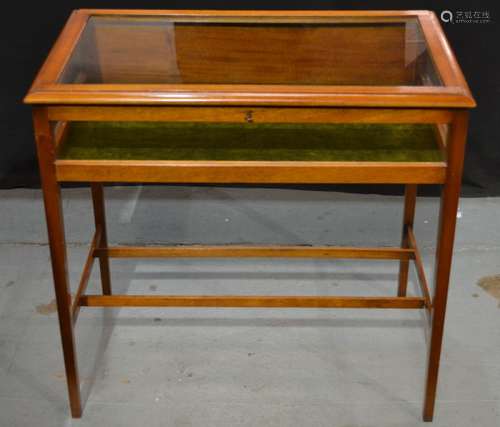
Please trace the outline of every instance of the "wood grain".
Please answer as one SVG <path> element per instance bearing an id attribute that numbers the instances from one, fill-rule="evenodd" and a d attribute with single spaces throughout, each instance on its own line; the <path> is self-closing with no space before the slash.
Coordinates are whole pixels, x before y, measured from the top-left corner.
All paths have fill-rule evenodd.
<path id="1" fill-rule="evenodd" d="M 194 257 L 198 258 L 211 257 L 236 257 L 297 258 L 330 258 L 395 259 L 413 259 L 414 249 L 385 247 L 379 248 L 337 247 L 327 246 L 270 246 L 248 245 L 218 245 L 214 246 L 206 245 L 190 245 L 188 246 L 114 246 L 107 248 L 96 248 L 95 256 L 106 255 L 113 258 L 158 258 L 181 257 Z"/>
<path id="2" fill-rule="evenodd" d="M 405 185 L 404 205 L 401 248 L 409 248 L 409 228 L 413 225 L 415 210 L 418 185 Z M 409 263 L 408 260 L 401 260 L 399 268 L 398 285 L 398 297 L 406 296 L 408 280 Z"/>
<path id="3" fill-rule="evenodd" d="M 107 239 L 107 233 L 104 198 L 103 185 L 99 183 L 91 183 L 91 189 L 93 206 L 95 227 L 100 232 L 97 246 L 101 248 L 105 248 L 108 246 Z M 111 282 L 109 260 L 105 253 L 99 255 L 100 272 L 101 278 L 101 283 L 103 294 L 108 295 L 112 294 L 111 287 Z"/>
<path id="4" fill-rule="evenodd" d="M 430 294 L 428 283 L 426 277 L 424 266 L 420 251 L 417 245 L 415 236 L 413 231 L 413 227 L 409 225 L 408 230 L 408 246 L 414 250 L 414 260 L 418 279 L 422 294 L 425 300 L 425 306 L 428 310 L 430 312 L 432 308 L 432 300 Z"/>
<path id="5" fill-rule="evenodd" d="M 67 258 L 61 195 L 59 186 L 56 179 L 54 163 L 55 157 L 55 145 L 47 116 L 46 108 L 34 108 L 33 113 L 34 131 L 40 171 L 50 250 L 60 332 L 61 336 L 66 376 L 71 411 L 73 418 L 80 418 L 82 413 L 79 376 L 75 342 L 71 312 L 71 298 L 67 265 Z"/>
<path id="6" fill-rule="evenodd" d="M 249 114 L 253 123 L 407 123 L 440 123 L 445 124 L 451 122 L 453 115 L 451 111 L 442 109 L 416 109 L 356 108 L 330 108 L 326 107 L 312 108 L 282 108 L 278 107 L 258 108 L 218 107 L 187 107 L 129 106 L 62 106 L 58 105 L 48 107 L 49 120 L 78 121 L 149 121 L 202 122 L 233 123 L 248 122 Z"/>
<path id="7" fill-rule="evenodd" d="M 450 134 L 447 146 L 448 156 L 448 165 L 446 179 L 442 192 L 439 219 L 438 245 L 436 250 L 435 273 L 435 286 L 433 302 L 432 328 L 429 349 L 427 375 L 423 416 L 424 421 L 432 421 L 434 412 L 437 385 L 445 318 L 454 241 L 457 211 L 460 191 L 468 124 L 468 111 L 458 111 L 450 129 Z"/>
<path id="8" fill-rule="evenodd" d="M 438 21 L 432 13 L 427 11 L 287 11 L 279 12 L 262 11 L 257 13 L 253 11 L 142 11 L 79 10 L 73 13 L 25 99 L 26 104 L 87 104 L 202 105 L 248 105 L 319 106 L 428 107 L 474 107 L 475 103 L 454 56 L 449 47 Z M 436 63 L 446 85 L 435 87 L 407 86 L 394 75 L 390 77 L 397 86 L 382 86 L 361 78 L 359 86 L 349 87 L 339 85 L 348 83 L 349 71 L 326 74 L 320 62 L 330 60 L 331 55 L 319 55 L 320 49 L 328 49 L 329 44 L 313 42 L 314 47 L 305 55 L 314 55 L 304 62 L 299 44 L 295 49 L 278 49 L 280 55 L 298 55 L 296 62 L 306 70 L 316 70 L 322 77 L 309 86 L 293 85 L 259 85 L 254 89 L 238 83 L 251 80 L 248 76 L 265 76 L 266 72 L 257 73 L 249 69 L 241 55 L 236 59 L 228 43 L 228 51 L 223 52 L 224 46 L 217 46 L 234 66 L 235 83 L 224 90 L 216 79 L 210 85 L 192 88 L 185 84 L 171 85 L 132 84 L 68 85 L 57 83 L 75 45 L 91 15 L 96 16 L 147 16 L 168 17 L 184 24 L 190 21 L 205 22 L 224 22 L 237 18 L 240 22 L 252 20 L 256 23 L 287 22 L 304 23 L 334 21 L 344 25 L 351 22 L 362 26 L 368 23 L 390 23 L 382 27 L 388 28 L 413 18 L 418 19 L 423 29 L 432 59 Z M 352 69 L 351 78 L 357 74 L 361 76 L 376 63 L 384 64 L 384 58 L 392 64 L 400 53 L 392 41 L 382 49 L 353 50 L 357 55 L 350 56 L 348 52 L 340 57 L 340 64 L 349 58 L 360 66 Z M 194 73 L 194 68 L 205 71 L 207 75 L 220 72 L 217 67 L 207 67 L 208 59 L 215 60 L 217 56 L 203 57 L 195 49 L 208 41 L 203 38 L 193 36 L 186 39 L 179 32 L 180 40 L 192 41 L 189 52 L 182 48 L 188 61 L 180 64 L 189 73 Z M 349 43 L 355 45 L 359 42 L 373 43 L 383 34 L 383 30 L 373 36 L 349 37 Z M 106 79 L 106 73 L 123 73 L 120 67 L 110 71 L 111 63 L 99 71 L 101 78 Z M 265 65 L 270 68 L 267 79 L 273 81 L 273 70 L 284 72 L 268 60 Z M 384 79 L 391 67 L 380 66 L 376 75 Z M 153 67 L 171 72 L 171 63 L 166 64 L 161 61 Z M 330 93 L 317 83 L 331 77 Z M 302 78 L 309 74 L 300 75 L 289 69 L 285 82 L 298 75 Z M 213 41 L 222 38 L 220 32 L 207 38 Z M 202 51 L 208 56 L 213 49 L 211 45 Z M 154 64 L 158 56 L 150 55 L 148 61 Z M 121 57 L 129 62 L 134 55 Z M 336 37 L 330 39 L 331 43 L 335 43 Z M 248 48 L 241 53 L 248 54 Z M 189 60 L 190 54 L 195 59 Z"/>
<path id="9" fill-rule="evenodd" d="M 438 108 L 473 108 L 476 104 L 470 97 L 466 96 L 461 88 L 453 87 L 389 86 L 298 86 L 293 87 L 276 85 L 208 85 L 108 84 L 104 85 L 82 84 L 46 84 L 43 89 L 36 88 L 23 99 L 27 104 L 100 105 L 166 105 L 261 106 L 289 106 L 329 107 Z"/>
<path id="10" fill-rule="evenodd" d="M 327 162 L 278 162 L 198 161 L 194 162 L 176 161 L 141 161 L 57 160 L 55 164 L 58 182 L 145 182 L 168 183 L 216 183 L 237 184 L 246 183 L 251 184 L 268 183 L 294 184 L 363 183 L 443 183 L 446 172 L 446 164 L 442 162 Z"/>
<path id="11" fill-rule="evenodd" d="M 430 422 L 433 418 L 452 256 L 454 235 L 468 117 L 466 109 L 476 105 L 459 66 L 434 13 L 427 11 L 262 11 L 106 10 L 87 9 L 73 12 L 23 102 L 34 105 L 34 128 L 43 189 L 59 322 L 72 417 L 80 417 L 82 412 L 73 325 L 80 306 L 105 307 L 257 307 L 358 308 L 432 308 L 432 323 L 423 419 Z M 401 183 L 407 185 L 402 248 L 272 247 L 107 247 L 102 182 L 297 184 L 362 183 Z M 67 126 L 58 126 L 52 135 L 49 121 L 185 121 L 241 123 L 435 123 L 443 141 L 446 162 L 234 162 L 104 161 L 56 160 L 56 145 L 65 138 Z M 398 297 L 313 296 L 157 295 L 84 295 L 93 257 L 100 257 L 103 293 L 110 293 L 108 257 L 229 256 L 241 257 L 293 257 L 395 259 L 401 262 Z M 61 197 L 58 181 L 92 182 L 97 235 L 85 266 L 73 309 L 70 299 Z M 444 183 L 440 214 L 434 297 L 431 302 L 420 254 L 412 228 L 417 184 Z M 150 54 L 165 47 L 164 32 L 143 28 L 136 42 L 123 42 L 123 32 L 117 31 L 108 40 L 98 31 L 89 32 L 87 54 L 78 56 L 74 49 L 90 18 L 94 16 L 126 16 L 140 28 L 151 15 L 179 23 L 176 35 L 181 58 L 178 62 Z M 421 27 L 430 57 L 439 73 L 443 86 L 413 86 L 418 74 L 419 59 L 413 58 L 418 50 L 417 27 L 413 25 L 408 34 L 401 35 L 402 24 L 417 20 Z M 405 297 L 409 259 L 415 260 L 423 297 Z M 79 60 L 96 62 L 95 69 L 76 68 L 64 78 L 76 84 L 60 84 L 62 74 L 73 52 Z M 292 25 L 303 24 L 304 46 L 287 31 L 276 32 L 274 24 L 286 22 Z M 245 35 L 230 26 L 236 24 L 256 27 Z M 193 23 L 204 24 L 211 23 L 211 31 L 193 30 Z M 411 42 L 405 55 L 402 51 L 402 38 Z M 116 84 L 86 84 L 92 81 L 120 81 Z M 378 23 L 386 29 L 376 32 L 367 29 Z M 352 25 L 365 29 L 353 38 Z M 234 84 L 222 84 L 226 76 L 228 72 Z M 129 46 L 135 54 L 128 58 L 124 53 Z M 126 84 L 134 76 L 143 83 Z M 187 75 L 192 84 L 181 81 L 181 74 Z M 450 124 L 450 132 L 443 132 L 445 124 Z M 369 80 L 376 71 L 378 82 Z M 317 31 L 309 31 L 309 25 L 316 25 Z M 251 67 L 254 62 L 261 64 L 259 69 Z M 282 63 L 294 64 L 283 70 Z M 335 30 L 330 28 L 332 22 L 338 24 Z M 327 38 L 331 44 L 318 43 Z M 154 84 L 163 76 L 162 84 Z M 330 72 L 336 65 L 338 73 Z"/>
<path id="12" fill-rule="evenodd" d="M 76 324 L 80 309 L 80 300 L 81 296 L 85 293 L 92 270 L 93 265 L 94 261 L 94 252 L 97 246 L 101 240 L 101 229 L 97 227 L 91 242 L 87 257 L 84 265 L 79 284 L 72 303 L 71 308 L 73 326 Z"/>
<path id="13" fill-rule="evenodd" d="M 97 307 L 235 307 L 258 308 L 265 307 L 284 308 L 288 307 L 305 308 L 370 308 L 413 309 L 422 308 L 424 304 L 423 298 L 417 297 L 359 297 L 315 296 L 246 296 L 222 295 L 218 296 L 196 295 L 166 295 L 162 296 L 124 295 L 103 296 L 99 295 L 83 295 L 80 300 L 82 306 Z"/>

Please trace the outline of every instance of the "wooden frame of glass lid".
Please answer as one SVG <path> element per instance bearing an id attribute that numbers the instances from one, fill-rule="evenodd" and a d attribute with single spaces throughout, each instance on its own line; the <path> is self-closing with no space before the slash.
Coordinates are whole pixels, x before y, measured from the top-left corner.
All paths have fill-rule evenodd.
<path id="1" fill-rule="evenodd" d="M 73 13 L 39 73 L 25 100 L 29 104 L 115 104 L 174 105 L 189 105 L 193 104 L 214 105 L 221 104 L 228 105 L 319 106 L 456 107 L 474 107 L 474 102 L 463 76 L 435 15 L 428 11 L 228 11 L 210 11 L 98 10 L 78 10 Z M 414 20 L 419 24 L 432 61 L 442 83 L 435 86 L 395 85 L 335 84 L 212 84 L 208 81 L 201 84 L 170 83 L 160 84 L 152 82 L 83 84 L 76 82 L 69 84 L 60 82 L 60 77 L 90 18 L 139 17 L 148 19 L 159 18 L 180 23 L 273 24 L 277 25 L 296 24 L 322 25 L 399 24 Z M 383 55 L 383 51 L 369 53 L 376 56 Z"/>

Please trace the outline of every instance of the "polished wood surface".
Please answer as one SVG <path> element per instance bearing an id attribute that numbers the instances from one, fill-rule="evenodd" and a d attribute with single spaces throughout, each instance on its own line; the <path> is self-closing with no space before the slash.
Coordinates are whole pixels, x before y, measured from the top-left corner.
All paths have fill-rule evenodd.
<path id="1" fill-rule="evenodd" d="M 133 246 L 114 246 L 106 248 L 96 248 L 95 252 L 96 256 L 106 255 L 113 258 L 148 258 L 193 257 L 198 258 L 211 257 L 236 257 L 295 258 L 313 258 L 392 259 L 403 259 L 408 260 L 414 258 L 414 250 L 403 248 L 368 248 L 321 246 L 282 246 L 236 245 L 229 245 L 225 246 L 219 245 L 212 246 L 208 245 L 186 245 L 184 246 L 151 246 L 147 247 Z"/>
<path id="2" fill-rule="evenodd" d="M 91 183 L 91 187 L 93 206 L 95 226 L 96 226 L 96 232 L 99 231 L 99 238 L 96 245 L 98 247 L 107 247 L 107 231 L 105 215 L 105 210 L 103 189 L 103 185 L 99 183 Z M 100 254 L 99 259 L 102 291 L 104 295 L 111 295 L 111 284 L 109 260 L 106 254 Z"/>
<path id="3" fill-rule="evenodd" d="M 232 11 L 228 13 L 220 11 L 116 11 L 80 10 L 74 12 L 25 99 L 28 104 L 147 104 L 169 105 L 173 104 L 220 105 L 348 106 L 405 107 L 473 107 L 475 103 L 437 20 L 432 12 L 424 11 L 405 12 L 389 11 L 356 12 L 352 11 L 323 12 L 281 11 L 258 13 L 254 11 Z M 115 68 L 123 60 L 127 65 L 135 55 L 120 54 L 113 40 L 123 43 L 120 34 L 108 36 L 103 44 L 104 52 L 92 52 L 82 58 L 99 58 L 104 61 L 96 72 L 90 72 L 90 81 L 118 76 L 109 84 L 60 84 L 59 79 L 88 23 L 100 16 L 113 16 L 124 20 L 139 16 L 143 19 L 148 15 L 179 22 L 179 27 L 187 28 L 189 21 L 205 27 L 222 22 L 226 25 L 223 30 L 215 26 L 212 36 L 201 39 L 191 25 L 189 38 L 179 30 L 179 47 L 182 53 L 180 62 L 175 64 L 159 55 L 149 55 L 150 66 L 141 70 L 161 69 L 163 75 L 171 75 L 171 81 L 184 70 L 188 76 L 193 75 L 211 77 L 209 84 L 189 84 L 190 80 L 175 84 L 157 84 L 149 77 L 138 83 L 129 78 L 127 83 L 120 84 L 124 67 Z M 235 25 L 271 25 L 270 22 L 293 25 L 315 25 L 321 28 L 326 22 L 336 23 L 338 35 L 324 35 L 329 43 L 315 43 L 316 31 L 310 34 L 309 48 L 303 57 L 299 46 L 293 49 L 280 48 L 287 40 L 283 34 L 279 35 L 275 51 L 290 63 L 305 67 L 303 73 L 293 67 L 273 68 L 275 61 L 266 61 L 266 67 L 258 69 L 247 64 L 256 64 L 262 55 L 273 55 L 265 49 L 245 49 L 244 35 L 240 34 L 242 49 L 230 47 L 233 37 L 228 33 L 228 20 L 233 20 Z M 423 45 L 428 52 L 430 68 L 436 64 L 443 86 L 409 86 L 409 76 L 415 75 L 401 55 L 398 43 L 406 43 L 397 27 L 413 19 L 423 30 Z M 216 76 L 222 76 L 215 64 L 224 57 L 236 80 L 231 84 L 223 84 Z M 141 36 L 138 29 L 138 41 L 136 45 L 131 42 L 125 47 L 143 46 L 147 54 L 147 44 L 163 38 L 159 35 Z M 360 36 L 350 37 L 348 27 L 370 28 L 377 25 L 378 31 L 369 35 L 370 30 L 360 30 Z M 215 47 L 204 43 L 220 40 L 223 31 L 226 43 L 217 45 L 217 55 L 211 53 Z M 320 73 L 317 79 L 304 86 L 299 79 L 311 76 Z M 339 73 L 325 73 L 324 67 L 332 64 L 339 67 Z M 337 56 L 340 46 L 336 46 L 337 40 L 344 43 L 341 49 L 347 49 L 345 55 Z M 323 50 L 333 48 L 335 61 L 330 64 L 332 56 Z M 366 77 L 367 71 L 382 81 L 377 82 Z M 274 84 L 276 72 L 283 76 L 279 84 Z M 102 37 L 96 32 L 92 34 L 97 44 Z M 251 39 L 258 41 L 262 36 L 252 32 Z M 409 52 L 418 52 L 410 42 Z M 266 84 L 254 84 L 261 81 L 267 74 Z M 105 62 L 106 49 L 112 59 Z M 161 41 L 161 49 L 170 50 Z M 374 74 L 375 63 L 380 65 Z M 377 48 L 378 44 L 383 44 L 383 49 Z M 77 83 L 81 77 L 72 79 Z"/>
<path id="4" fill-rule="evenodd" d="M 418 280 L 421 290 L 423 296 L 425 300 L 425 305 L 429 312 L 432 307 L 432 297 L 431 299 L 429 288 L 426 277 L 422 258 L 419 247 L 417 245 L 415 236 L 413 230 L 413 226 L 409 226 L 407 229 L 408 245 L 414 252 L 415 267 L 417 272 Z"/>
<path id="5" fill-rule="evenodd" d="M 33 113 L 35 136 L 44 201 L 54 284 L 56 297 L 58 317 L 63 350 L 67 384 L 70 403 L 71 413 L 74 418 L 81 418 L 82 408 L 79 384 L 80 385 L 77 361 L 71 309 L 70 310 L 71 298 L 67 265 L 67 260 L 64 225 L 60 188 L 55 177 L 55 145 L 52 137 L 46 109 L 42 108 L 34 108 Z"/>
<path id="6" fill-rule="evenodd" d="M 102 81 L 91 80 L 87 83 L 150 83 L 217 84 L 320 85 L 412 85 L 405 62 L 405 24 L 328 25 L 308 24 L 219 24 L 213 23 L 204 25 L 183 23 L 152 25 L 149 21 L 134 23 L 133 28 L 117 24 L 121 19 L 115 19 L 107 25 L 105 20 L 101 23 L 94 22 L 100 60 Z M 379 52 L 375 59 L 372 52 Z"/>
<path id="7" fill-rule="evenodd" d="M 362 183 L 372 184 L 379 183 L 408 183 L 433 184 L 445 182 L 446 164 L 442 162 L 403 162 L 399 164 L 392 162 L 250 162 L 224 161 L 204 161 L 190 162 L 174 161 L 66 160 L 55 161 L 58 182 L 138 182 L 161 183 L 194 183 L 257 184 L 261 183 L 276 184 L 320 184 L 343 183 L 357 184 Z"/>
<path id="8" fill-rule="evenodd" d="M 417 192 L 418 186 L 411 184 L 405 186 L 403 221 L 402 239 L 401 246 L 403 248 L 409 248 L 409 228 L 413 226 L 415 211 Z M 407 260 L 401 260 L 399 269 L 398 286 L 398 297 L 406 296 L 408 279 L 409 263 Z"/>
<path id="9" fill-rule="evenodd" d="M 450 276 L 456 220 L 463 167 L 465 146 L 468 126 L 468 111 L 458 111 L 451 125 L 449 140 L 447 145 L 448 157 L 447 178 L 442 190 L 435 267 L 435 287 L 433 301 L 432 330 L 429 348 L 429 354 L 423 416 L 425 421 L 433 420 L 440 359 Z"/>
<path id="10" fill-rule="evenodd" d="M 32 104 L 113 105 L 168 105 L 257 106 L 288 106 L 330 107 L 437 108 L 472 108 L 476 105 L 473 99 L 465 95 L 463 90 L 451 87 L 389 86 L 385 87 L 369 86 L 296 86 L 292 89 L 281 85 L 195 85 L 147 84 L 111 84 L 107 85 L 79 84 L 66 85 L 58 84 L 47 84 L 41 89 L 33 89 L 25 98 L 26 104 Z"/>
<path id="11" fill-rule="evenodd" d="M 179 72 L 184 82 L 207 84 L 224 84 L 229 79 L 234 84 L 353 85 L 412 85 L 404 64 L 405 24 L 375 25 L 371 24 L 361 25 L 324 26 L 299 24 L 281 28 L 270 24 L 258 26 L 237 26 L 214 25 L 206 27 L 183 25 L 177 26 L 175 34 Z M 372 57 L 374 52 L 379 52 L 376 58 Z"/>
<path id="12" fill-rule="evenodd" d="M 48 107 L 48 115 L 50 120 L 55 121 L 130 121 L 153 122 L 157 121 L 188 122 L 241 123 L 306 123 L 310 124 L 319 123 L 359 123 L 422 124 L 426 123 L 437 124 L 445 124 L 450 123 L 453 117 L 453 112 L 445 109 L 428 109 L 410 108 L 406 109 L 372 108 L 303 108 L 298 107 L 292 108 L 269 107 L 264 108 L 220 107 L 190 107 L 120 106 L 78 106 L 57 105 Z"/>
<path id="13" fill-rule="evenodd" d="M 81 307 L 262 307 L 427 309 L 432 315 L 423 419 L 428 422 L 433 419 L 458 202 L 469 108 L 476 105 L 434 12 L 422 11 L 183 11 L 80 10 L 73 13 L 24 100 L 34 106 L 34 127 L 43 189 L 55 290 L 72 417 L 81 417 L 82 410 L 73 327 Z M 406 184 L 401 247 L 375 248 L 284 246 L 178 246 L 162 247 L 108 246 L 106 231 L 103 182 L 299 184 L 366 183 Z M 225 161 L 183 162 L 152 160 L 135 161 L 58 159 L 73 121 L 121 121 L 227 123 L 337 123 L 434 124 L 443 161 L 431 162 L 299 162 Z M 275 257 L 392 259 L 399 261 L 398 296 L 360 297 L 356 296 L 184 295 L 111 295 L 109 258 L 172 257 L 219 257 Z M 99 15 L 136 17 L 139 24 L 152 15 L 178 23 L 178 45 L 184 59 L 175 64 L 162 58 L 146 58 L 137 45 L 130 46 L 152 69 L 153 81 L 159 80 L 155 70 L 171 71 L 169 79 L 178 78 L 183 74 L 202 83 L 143 83 L 89 84 L 84 81 L 130 80 L 130 71 L 114 67 L 118 61 L 133 61 L 117 50 L 121 43 L 119 31 L 107 40 L 96 30 L 87 41 L 89 57 L 81 56 L 80 60 L 96 61 L 100 65 L 86 74 L 80 69 L 72 75 L 75 84 L 61 84 L 62 73 L 91 17 Z M 91 182 L 95 232 L 72 305 L 68 278 L 60 186 L 61 181 Z M 256 27 L 251 36 L 262 44 L 264 25 L 271 29 L 284 21 L 294 25 L 317 25 L 318 34 L 305 30 L 304 35 L 319 46 L 305 53 L 299 49 L 276 49 L 292 40 L 287 31 L 272 35 L 281 41 L 267 52 L 252 50 L 247 58 L 265 59 L 267 55 L 277 55 L 290 63 L 305 61 L 302 66 L 318 79 L 306 86 L 290 69 L 282 70 L 272 60 L 258 72 L 235 58 L 251 48 L 251 40 L 234 41 L 217 50 L 211 45 L 232 37 L 234 23 Z M 434 295 L 430 292 L 413 228 L 417 184 L 444 184 L 441 201 Z M 422 45 L 414 25 L 405 33 L 406 53 L 402 54 L 398 44 L 402 22 L 417 22 L 441 82 L 418 86 L 412 85 L 425 67 L 417 54 Z M 341 58 L 337 74 L 329 74 L 323 68 L 328 66 L 340 40 L 347 40 L 354 24 L 366 30 L 360 40 L 354 40 L 351 58 Z M 389 65 L 378 70 L 380 79 L 391 85 L 377 86 L 365 79 L 372 65 L 357 47 L 364 43 L 388 46 L 387 51 L 377 51 L 376 63 Z M 100 263 L 102 295 L 85 294 L 91 269 L 96 257 Z M 421 293 L 418 297 L 407 295 L 409 261 L 414 261 Z M 230 64 L 235 84 L 213 83 L 223 75 L 213 64 L 222 59 Z M 143 29 L 144 33 L 139 39 L 158 47 L 163 33 Z M 335 30 L 337 39 L 331 46 L 320 45 L 315 38 Z M 194 23 L 213 25 L 206 41 Z M 373 23 L 383 24 L 380 34 L 370 33 Z M 351 76 L 364 84 L 348 85 Z M 108 60 L 116 54 L 121 60 Z M 360 69 L 349 69 L 356 62 Z"/>
<path id="14" fill-rule="evenodd" d="M 80 298 L 85 292 L 88 285 L 89 280 L 92 270 L 94 259 L 95 250 L 98 245 L 102 243 L 101 237 L 102 231 L 98 226 L 91 242 L 90 247 L 83 269 L 78 287 L 73 299 L 71 307 L 72 317 L 73 324 L 76 324 L 80 309 Z"/>
<path id="15" fill-rule="evenodd" d="M 85 295 L 80 298 L 81 306 L 98 307 L 212 307 L 216 308 L 227 307 L 237 307 L 256 308 L 260 307 L 277 308 L 335 308 L 410 309 L 422 308 L 424 304 L 424 299 L 420 297 L 365 297 L 313 296 L 257 296 L 223 295 L 217 296 L 209 295 L 167 295 L 163 296 L 123 295 L 104 296 L 98 295 Z"/>

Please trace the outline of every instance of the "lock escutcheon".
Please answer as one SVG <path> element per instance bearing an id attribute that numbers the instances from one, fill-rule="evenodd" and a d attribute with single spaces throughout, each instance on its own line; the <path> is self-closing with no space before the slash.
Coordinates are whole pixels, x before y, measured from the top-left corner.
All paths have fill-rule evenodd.
<path id="1" fill-rule="evenodd" d="M 245 119 L 247 123 L 253 123 L 254 119 L 253 118 L 253 113 L 250 109 L 249 111 L 247 111 L 245 115 Z"/>

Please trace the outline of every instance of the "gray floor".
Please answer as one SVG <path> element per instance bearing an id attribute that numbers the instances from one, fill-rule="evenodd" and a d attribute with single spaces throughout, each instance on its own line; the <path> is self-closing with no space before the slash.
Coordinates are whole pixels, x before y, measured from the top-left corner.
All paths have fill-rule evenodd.
<path id="1" fill-rule="evenodd" d="M 82 386 L 86 402 L 83 420 L 71 420 L 69 415 L 40 193 L 34 190 L 0 191 L 0 426 L 9 426 L 287 426 L 419 426 L 425 373 L 425 320 L 420 311 L 344 310 L 136 309 L 83 309 L 76 329 Z M 299 243 L 361 245 L 398 245 L 401 219 L 401 198 L 271 189 L 237 189 L 130 187 L 106 189 L 110 240 L 114 243 L 227 243 Z M 500 426 L 500 312 L 499 291 L 493 280 L 489 292 L 477 285 L 480 279 L 500 273 L 500 199 L 463 199 L 461 204 L 442 365 L 434 426 Z M 298 260 L 112 260 L 113 287 L 116 292 L 181 293 L 372 294 L 395 294 L 397 262 Z M 70 273 L 74 289 L 80 273 L 93 223 L 87 189 L 64 190 Z M 437 215 L 437 199 L 420 198 L 417 210 L 416 231 L 430 276 Z M 95 270 L 90 287 L 98 290 Z M 417 292 L 413 272 L 411 291 Z"/>

